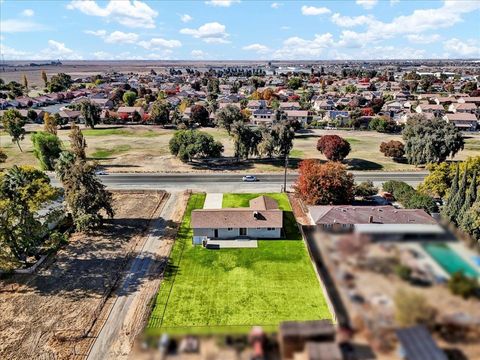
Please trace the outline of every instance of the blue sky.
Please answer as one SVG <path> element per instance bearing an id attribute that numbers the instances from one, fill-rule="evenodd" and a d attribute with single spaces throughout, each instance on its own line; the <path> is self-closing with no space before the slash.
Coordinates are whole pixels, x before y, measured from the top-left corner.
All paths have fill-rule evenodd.
<path id="1" fill-rule="evenodd" d="M 97 59 L 101 60 L 118 59 L 186 60 L 190 59 L 207 60 L 319 59 L 450 58 L 480 58 L 480 0 L 455 0 L 437 1 L 403 0 L 285 1 L 220 0 L 200 1 L 151 1 L 127 0 L 113 1 L 73 0 L 28 1 L 0 0 L 0 51 L 5 60 L 14 59 L 38 60 L 43 59 Z"/>

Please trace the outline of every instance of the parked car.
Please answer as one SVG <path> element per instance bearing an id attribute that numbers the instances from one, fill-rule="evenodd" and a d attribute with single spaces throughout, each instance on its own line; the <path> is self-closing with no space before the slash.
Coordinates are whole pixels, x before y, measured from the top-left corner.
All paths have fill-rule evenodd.
<path id="1" fill-rule="evenodd" d="M 254 182 L 259 180 L 255 177 L 257 176 L 249 175 L 245 175 L 247 176 L 243 176 L 242 181 L 247 182 Z"/>

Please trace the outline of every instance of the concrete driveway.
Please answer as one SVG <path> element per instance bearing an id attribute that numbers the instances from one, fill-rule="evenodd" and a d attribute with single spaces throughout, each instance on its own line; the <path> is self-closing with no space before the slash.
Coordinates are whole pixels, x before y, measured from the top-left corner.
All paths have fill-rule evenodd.
<path id="1" fill-rule="evenodd" d="M 207 193 L 206 196 L 203 209 L 221 209 L 222 207 L 223 197 L 223 193 Z"/>

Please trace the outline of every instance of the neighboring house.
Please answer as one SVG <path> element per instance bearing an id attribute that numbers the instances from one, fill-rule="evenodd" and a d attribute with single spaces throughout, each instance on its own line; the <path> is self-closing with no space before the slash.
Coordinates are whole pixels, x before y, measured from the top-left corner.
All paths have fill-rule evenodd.
<path id="1" fill-rule="evenodd" d="M 406 238 L 415 238 L 419 236 L 426 237 L 436 237 L 444 233 L 443 229 L 438 224 L 435 219 L 423 210 L 419 209 L 398 209 L 390 205 L 384 206 L 368 206 L 338 205 L 336 206 L 308 206 L 309 212 L 312 223 L 316 225 L 319 230 L 330 232 L 351 232 L 370 235 L 374 238 L 379 239 L 400 240 Z"/>
<path id="2" fill-rule="evenodd" d="M 308 121 L 309 114 L 307 110 L 286 110 L 285 113 L 287 117 L 287 120 L 293 121 L 297 121 L 303 123 L 307 123 Z"/>
<path id="3" fill-rule="evenodd" d="M 462 97 L 457 100 L 458 103 L 474 103 L 478 105 L 480 105 L 480 97 Z"/>
<path id="4" fill-rule="evenodd" d="M 59 111 L 59 115 L 64 121 L 69 122 L 78 122 L 78 120 L 81 116 L 81 111 L 71 110 L 67 109 L 63 109 Z"/>
<path id="5" fill-rule="evenodd" d="M 322 110 L 333 110 L 335 107 L 335 103 L 333 100 L 329 99 L 318 99 L 314 101 L 313 105 L 313 109 L 317 111 Z"/>
<path id="6" fill-rule="evenodd" d="M 477 112 L 477 107 L 475 103 L 454 103 L 450 105 L 448 110 L 451 112 L 456 113 L 473 113 Z"/>
<path id="7" fill-rule="evenodd" d="M 193 230 L 194 243 L 198 244 L 207 239 L 221 239 L 223 240 L 245 238 L 243 239 L 278 239 L 282 236 L 283 220 L 283 211 L 279 209 L 277 201 L 267 196 L 260 196 L 251 200 L 248 208 L 199 209 L 192 211 L 191 220 L 191 226 Z"/>
<path id="8" fill-rule="evenodd" d="M 432 113 L 436 115 L 436 116 L 440 116 L 444 114 L 445 110 L 443 106 L 442 105 L 434 104 L 419 104 L 414 110 L 418 113 Z"/>
<path id="9" fill-rule="evenodd" d="M 253 111 L 251 117 L 250 115 L 250 120 L 252 124 L 271 123 L 275 118 L 275 114 L 272 110 L 266 109 L 258 109 Z"/>
<path id="10" fill-rule="evenodd" d="M 109 99 L 101 98 L 92 98 L 91 101 L 96 104 L 102 109 L 106 109 L 109 110 L 113 109 L 114 105 L 113 101 Z"/>
<path id="11" fill-rule="evenodd" d="M 252 111 L 260 109 L 266 109 L 267 107 L 267 102 L 264 100 L 249 100 L 247 104 L 246 108 Z"/>
<path id="12" fill-rule="evenodd" d="M 279 109 L 282 110 L 300 110 L 301 108 L 299 103 L 297 102 L 283 102 L 279 103 Z"/>
<path id="13" fill-rule="evenodd" d="M 348 119 L 349 119 L 349 112 L 347 111 L 332 110 L 327 112 L 324 119 L 324 120 L 331 121 L 337 121 L 342 125 L 346 124 Z"/>
<path id="14" fill-rule="evenodd" d="M 452 123 L 458 128 L 462 130 L 469 131 L 474 131 L 476 130 L 478 125 L 478 121 L 475 115 L 476 114 L 468 113 L 454 113 L 450 114 L 451 113 L 444 115 L 444 118 L 447 122 Z"/>
<path id="15" fill-rule="evenodd" d="M 142 116 L 143 119 L 144 111 L 142 107 L 119 107 L 117 113 L 119 117 L 120 118 L 124 120 L 129 119 L 127 120 L 131 120 L 132 119 L 135 112 L 136 112 Z"/>

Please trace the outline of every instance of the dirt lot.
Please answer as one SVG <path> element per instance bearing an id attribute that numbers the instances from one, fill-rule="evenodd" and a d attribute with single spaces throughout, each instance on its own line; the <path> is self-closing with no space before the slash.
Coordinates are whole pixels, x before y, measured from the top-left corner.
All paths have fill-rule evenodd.
<path id="1" fill-rule="evenodd" d="M 115 219 L 109 220 L 101 232 L 94 234 L 73 234 L 68 245 L 58 253 L 34 275 L 14 276 L 0 281 L 0 358 L 9 359 L 56 358 L 60 359 L 75 358 L 74 354 L 85 354 L 92 340 L 83 336 L 99 324 L 94 322 L 97 316 L 104 316 L 105 301 L 109 304 L 108 296 L 122 273 L 128 261 L 145 239 L 146 231 L 152 217 L 156 215 L 165 196 L 165 192 L 114 192 Z M 133 291 L 144 283 L 145 279 L 141 279 L 136 284 L 132 284 L 128 291 Z"/>
<path id="2" fill-rule="evenodd" d="M 93 129 L 83 129 L 87 144 L 87 155 L 106 167 L 109 172 L 195 172 L 210 171 L 198 165 L 185 164 L 169 154 L 168 143 L 174 131 L 156 126 L 139 125 L 133 126 L 103 126 Z M 290 166 L 295 167 L 299 160 L 307 158 L 324 158 L 316 149 L 316 143 L 320 135 L 329 134 L 337 134 L 347 139 L 351 144 L 352 150 L 347 158 L 346 162 L 352 170 L 413 171 L 420 170 L 411 165 L 393 162 L 390 158 L 386 158 L 378 150 L 381 142 L 394 139 L 401 140 L 401 135 L 389 135 L 366 131 L 342 131 L 311 130 L 297 135 L 291 155 Z M 0 131 L 0 144 L 6 151 L 9 158 L 4 166 L 11 166 L 15 164 L 28 164 L 37 166 L 38 162 L 33 156 L 32 145 L 29 133 L 21 143 L 24 152 L 20 152 L 16 145 L 12 143 L 8 135 Z M 266 173 L 283 171 L 283 161 L 279 161 L 275 164 L 261 161 L 254 161 L 218 168 L 218 170 L 226 171 Z M 455 160 L 462 160 L 469 156 L 479 155 L 480 147 L 480 133 L 467 136 L 465 150 L 456 155 Z M 211 134 L 218 140 L 222 142 L 225 148 L 224 155 L 231 158 L 234 153 L 233 142 L 224 130 L 213 128 L 206 128 L 201 130 Z M 65 145 L 68 149 L 68 130 L 59 130 L 58 134 Z M 43 130 L 41 125 L 27 125 L 28 132 Z"/>

